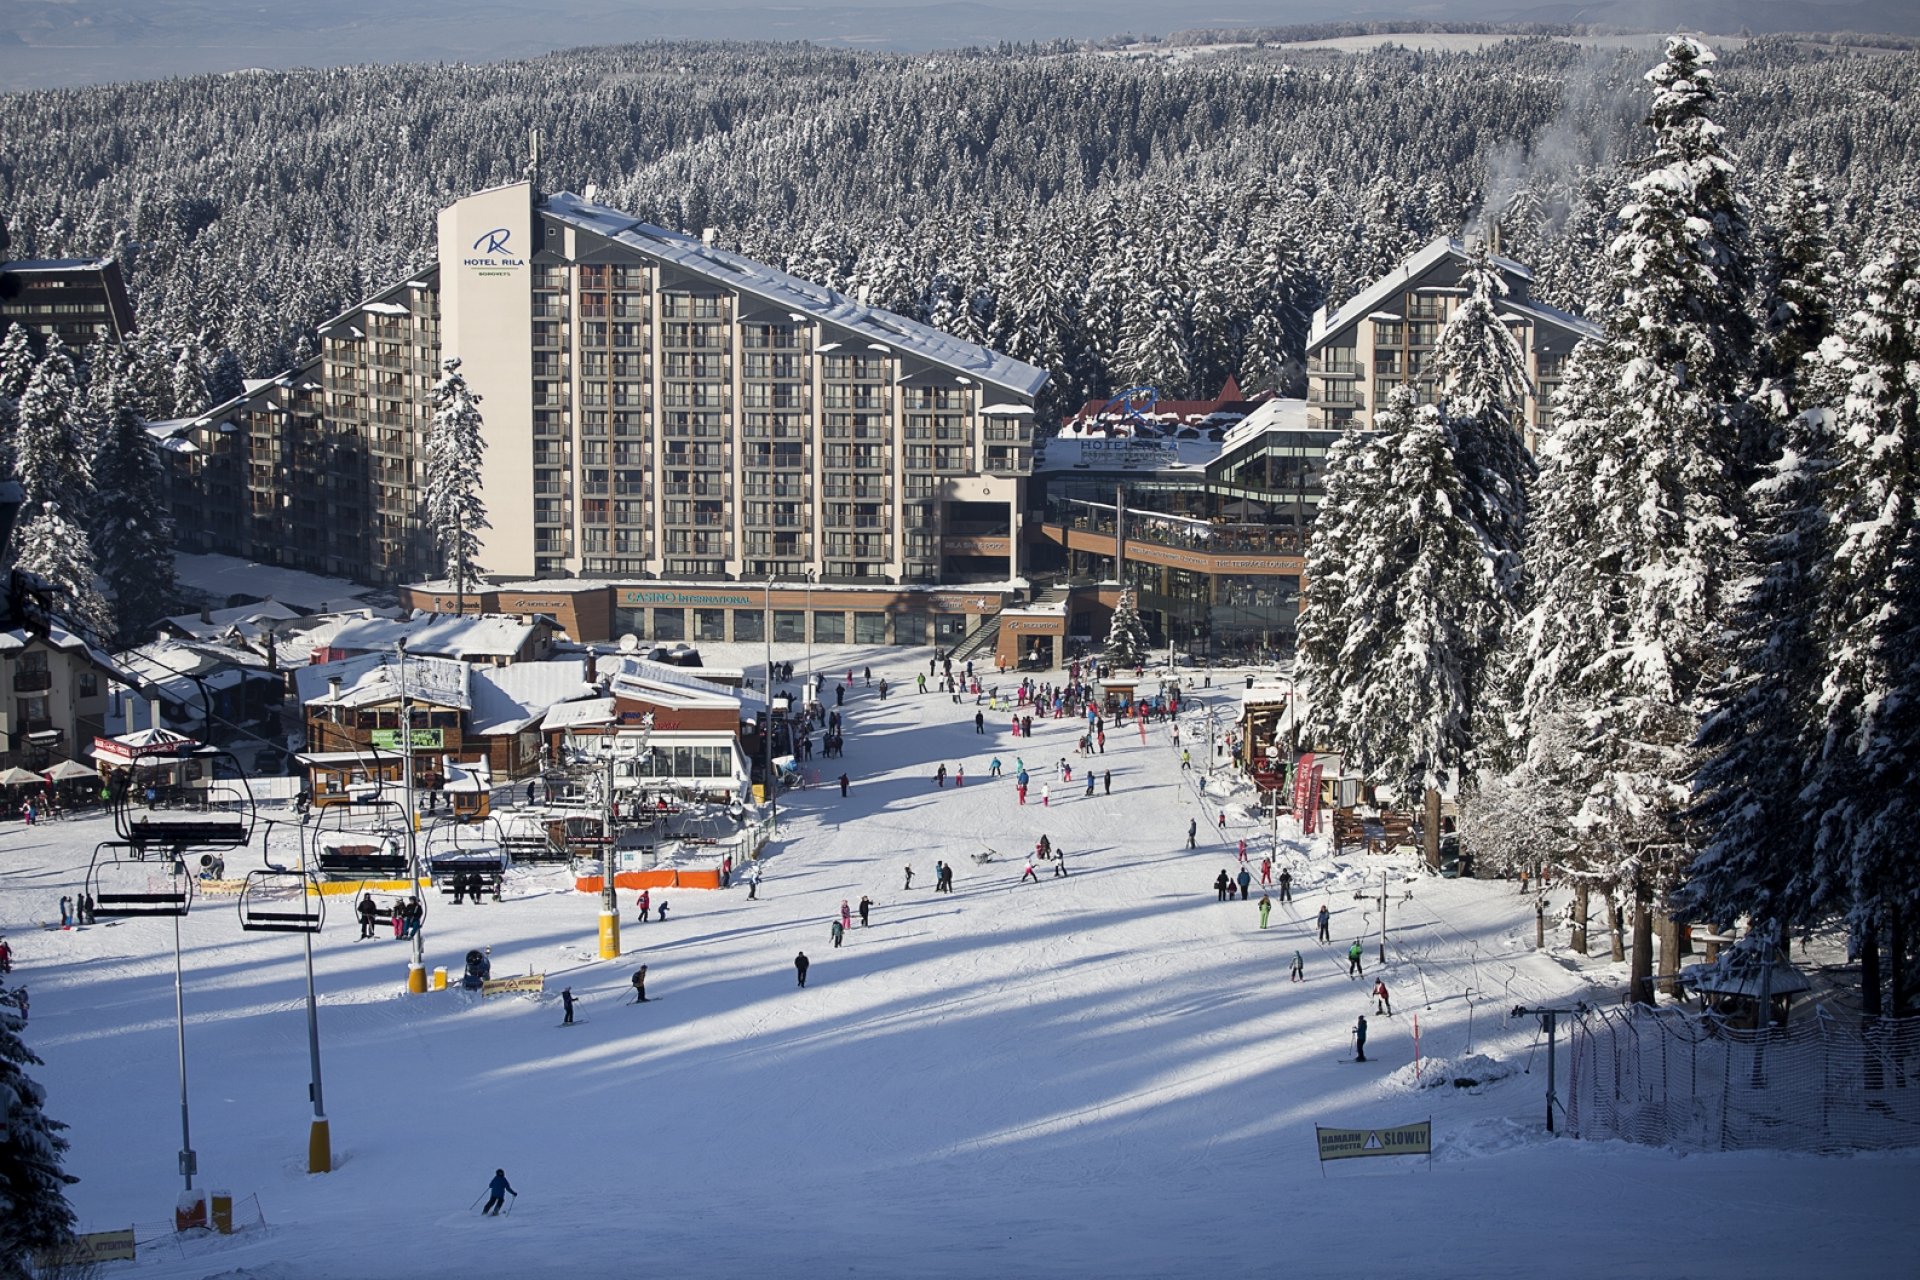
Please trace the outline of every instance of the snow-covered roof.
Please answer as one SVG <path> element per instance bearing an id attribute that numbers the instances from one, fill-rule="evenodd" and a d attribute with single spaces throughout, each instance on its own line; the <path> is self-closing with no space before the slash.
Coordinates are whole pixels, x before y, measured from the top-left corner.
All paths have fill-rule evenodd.
<path id="1" fill-rule="evenodd" d="M 346 651 L 388 650 L 404 638 L 409 653 L 460 658 L 489 657 L 515 657 L 536 633 L 537 625 L 509 615 L 429 615 L 406 620 L 375 618 L 354 621 L 341 626 L 331 639 L 330 648 Z"/>
<path id="2" fill-rule="evenodd" d="M 1464 262 L 1470 257 L 1467 245 L 1456 237 L 1439 236 L 1371 284 L 1330 314 L 1323 309 L 1315 314 L 1310 330 L 1308 348 L 1313 348 L 1327 335 L 1376 310 L 1414 283 L 1418 278 L 1450 256 Z M 1496 255 L 1491 260 L 1502 272 L 1528 283 L 1533 277 L 1530 267 L 1512 259 Z"/>
<path id="3" fill-rule="evenodd" d="M 115 679 L 127 684 L 134 684 L 137 680 L 109 655 L 87 643 L 82 637 L 54 621 L 42 632 L 19 628 L 0 631 L 0 653 L 11 653 L 23 650 L 36 641 L 42 641 L 54 648 L 72 654 L 84 654 L 92 663 Z"/>
<path id="4" fill-rule="evenodd" d="M 536 724 L 554 705 L 592 696 L 597 690 L 588 680 L 585 658 L 538 662 L 525 662 L 504 667 L 475 669 L 469 682 L 472 706 L 467 728 L 471 734 L 494 735 L 517 733 Z"/>
<path id="5" fill-rule="evenodd" d="M 198 613 L 183 614 L 165 619 L 163 624 L 185 635 L 206 640 L 217 640 L 238 629 L 243 636 L 251 637 L 271 629 L 272 622 L 292 620 L 304 616 L 299 611 L 270 599 L 265 601 Z"/>
<path id="6" fill-rule="evenodd" d="M 402 694 L 400 662 L 394 654 L 366 654 L 333 662 L 303 667 L 295 673 L 296 687 L 301 706 L 330 705 L 351 708 L 397 702 Z M 474 668 L 455 659 L 408 656 L 405 663 L 405 695 L 412 701 L 468 711 L 473 707 L 470 678 Z M 331 693 L 330 681 L 336 677 L 342 682 L 338 696 Z"/>
<path id="7" fill-rule="evenodd" d="M 588 201 L 570 192 L 549 194 L 541 211 L 558 221 L 598 235 L 727 288 L 750 294 L 798 316 L 843 329 L 882 348 L 917 356 L 1028 398 L 1038 393 L 1049 377 L 1043 370 L 888 311 L 867 306 L 845 296 L 744 257 L 708 246 L 697 238 L 649 224 L 620 211 Z"/>
<path id="8" fill-rule="evenodd" d="M 756 696 L 714 684 L 700 677 L 697 669 L 682 668 L 627 655 L 608 674 L 608 692 L 614 696 L 663 703 L 676 707 L 732 708 L 737 710 L 747 701 L 761 702 Z"/>
<path id="9" fill-rule="evenodd" d="M 1498 305 L 1500 311 L 1513 313 L 1537 321 L 1545 321 L 1573 331 L 1578 336 L 1584 338 L 1597 338 L 1603 335 L 1602 327 L 1585 318 L 1533 300 L 1519 301 L 1508 298 L 1500 301 Z"/>
<path id="10" fill-rule="evenodd" d="M 238 597 L 278 601 L 301 610 L 317 612 L 359 604 L 371 589 L 344 579 L 324 577 L 289 568 L 266 565 L 227 555 L 176 553 L 176 576 L 184 586 L 218 600 Z"/>
<path id="11" fill-rule="evenodd" d="M 558 703 L 548 708 L 542 723 L 542 729 L 553 730 L 612 724 L 616 714 L 614 698 L 600 697 Z"/>

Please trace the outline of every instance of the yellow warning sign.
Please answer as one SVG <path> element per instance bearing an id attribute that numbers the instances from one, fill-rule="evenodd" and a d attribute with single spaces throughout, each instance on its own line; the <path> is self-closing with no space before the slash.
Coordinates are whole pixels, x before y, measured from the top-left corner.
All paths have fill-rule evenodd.
<path id="1" fill-rule="evenodd" d="M 69 1245 L 54 1249 L 37 1251 L 35 1264 L 50 1274 L 63 1267 L 85 1268 L 99 1262 L 117 1260 L 135 1260 L 136 1245 L 133 1228 L 126 1230 L 77 1234 Z"/>
<path id="2" fill-rule="evenodd" d="M 490 979 L 483 982 L 482 989 L 483 998 L 499 995 L 528 992 L 541 992 L 544 988 L 545 974 L 537 974 L 498 979 Z"/>
<path id="3" fill-rule="evenodd" d="M 1319 1158 L 1323 1162 L 1331 1160 L 1380 1156 L 1431 1155 L 1431 1121 L 1391 1128 L 1354 1128 L 1340 1129 L 1315 1126 Z"/>

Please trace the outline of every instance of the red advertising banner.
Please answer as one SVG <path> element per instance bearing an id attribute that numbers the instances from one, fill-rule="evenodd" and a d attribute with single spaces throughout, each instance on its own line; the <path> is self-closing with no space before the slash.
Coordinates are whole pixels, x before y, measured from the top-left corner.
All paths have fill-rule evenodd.
<path id="1" fill-rule="evenodd" d="M 1308 797 L 1307 820 L 1303 827 L 1303 834 L 1313 834 L 1319 830 L 1320 799 L 1323 779 L 1323 765 L 1314 764 L 1310 773 Z"/>
<path id="2" fill-rule="evenodd" d="M 1309 800 L 1313 793 L 1310 789 L 1314 771 L 1313 752 L 1301 753 L 1296 763 L 1294 777 L 1294 793 L 1293 802 L 1294 814 L 1304 833 L 1311 830 L 1309 812 L 1318 807 Z"/>

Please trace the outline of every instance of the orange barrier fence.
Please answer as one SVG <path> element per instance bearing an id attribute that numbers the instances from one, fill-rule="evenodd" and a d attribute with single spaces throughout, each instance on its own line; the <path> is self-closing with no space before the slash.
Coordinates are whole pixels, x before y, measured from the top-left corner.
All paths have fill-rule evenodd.
<path id="1" fill-rule="evenodd" d="M 706 871 L 657 869 L 652 871 L 620 872 L 615 875 L 615 889 L 639 890 L 649 888 L 716 889 L 720 888 L 720 873 L 716 870 Z M 596 876 L 576 877 L 576 890 L 585 893 L 599 893 L 602 888 L 602 877 Z"/>

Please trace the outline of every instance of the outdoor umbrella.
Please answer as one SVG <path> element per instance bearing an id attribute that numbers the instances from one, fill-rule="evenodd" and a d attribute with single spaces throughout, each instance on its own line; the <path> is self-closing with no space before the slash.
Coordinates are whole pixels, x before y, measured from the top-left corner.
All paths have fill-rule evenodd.
<path id="1" fill-rule="evenodd" d="M 13 786 L 43 786 L 46 780 L 38 774 L 18 766 L 10 768 L 0 775 L 0 785 Z"/>
<path id="2" fill-rule="evenodd" d="M 100 775 L 93 769 L 72 760 L 65 760 L 55 765 L 47 771 L 47 776 L 55 781 L 62 781 L 78 779 L 98 779 Z"/>

